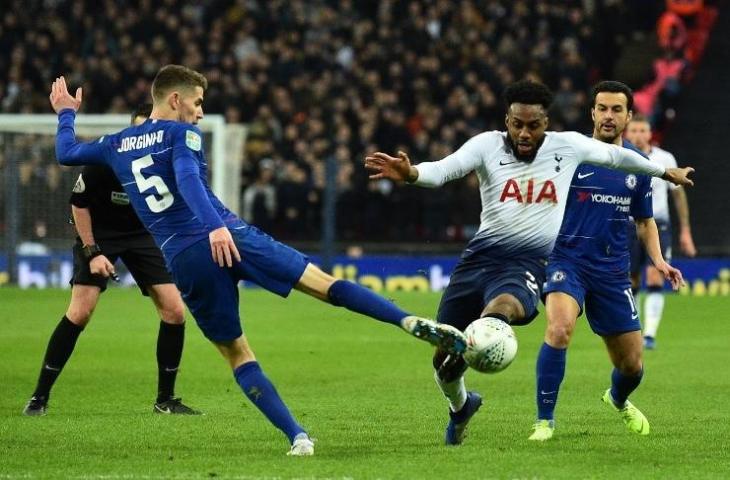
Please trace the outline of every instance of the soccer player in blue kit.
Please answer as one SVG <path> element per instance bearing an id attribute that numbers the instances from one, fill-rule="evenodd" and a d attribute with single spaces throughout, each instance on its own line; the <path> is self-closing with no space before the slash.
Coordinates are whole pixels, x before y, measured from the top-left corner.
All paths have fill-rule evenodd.
<path id="1" fill-rule="evenodd" d="M 57 160 L 64 165 L 105 164 L 111 167 L 125 189 L 137 214 L 160 248 L 178 289 L 204 335 L 216 346 L 228 362 L 242 391 L 273 425 L 285 433 L 291 445 L 288 455 L 313 455 L 314 445 L 304 428 L 298 424 L 259 365 L 240 325 L 238 281 L 247 279 L 280 296 L 287 296 L 293 288 L 322 300 L 400 327 L 417 337 L 454 354 L 462 354 L 466 345 L 464 335 L 455 328 L 413 316 L 362 286 L 330 276 L 309 262 L 305 255 L 277 241 L 240 219 L 223 205 L 209 188 L 201 132 L 195 125 L 203 116 L 202 104 L 207 81 L 203 75 L 184 66 L 169 65 L 161 68 L 152 84 L 153 110 L 147 122 L 89 143 L 80 143 L 75 140 L 74 120 L 81 103 L 82 93 L 80 88 L 71 97 L 63 77 L 57 78 L 51 88 L 50 101 L 59 121 L 56 143 Z"/>
<path id="2" fill-rule="evenodd" d="M 530 440 L 543 441 L 550 439 L 554 432 L 554 412 L 561 383 L 564 377 L 567 351 L 576 322 L 585 307 L 586 316 L 592 330 L 603 339 L 614 367 L 611 377 L 611 386 L 603 395 L 602 400 L 614 411 L 618 412 L 629 430 L 640 435 L 648 435 L 650 428 L 647 419 L 627 398 L 637 388 L 643 376 L 641 327 L 629 280 L 629 249 L 626 224 L 633 216 L 638 235 L 655 266 L 676 290 L 682 282 L 681 272 L 667 263 L 662 256 L 657 227 L 652 217 L 652 199 L 651 178 L 643 175 L 628 174 L 592 165 L 582 165 L 575 172 L 569 194 L 564 220 L 546 270 L 546 299 L 547 325 L 544 342 L 538 355 L 536 373 L 536 395 L 538 415 Z M 622 133 L 632 116 L 633 97 L 631 89 L 621 82 L 603 81 L 594 86 L 591 112 L 594 124 L 593 138 L 608 143 L 636 149 L 622 138 Z"/>

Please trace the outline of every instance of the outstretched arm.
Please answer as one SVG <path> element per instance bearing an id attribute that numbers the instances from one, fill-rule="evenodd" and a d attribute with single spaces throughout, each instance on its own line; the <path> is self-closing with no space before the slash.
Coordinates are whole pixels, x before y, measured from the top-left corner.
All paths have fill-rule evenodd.
<path id="1" fill-rule="evenodd" d="M 644 174 L 661 178 L 677 185 L 693 185 L 693 181 L 687 176 L 695 170 L 691 167 L 681 168 L 670 168 L 666 169 L 662 166 L 647 159 L 640 154 L 632 150 L 603 142 L 576 134 L 575 143 L 579 161 L 633 173 Z"/>
<path id="2" fill-rule="evenodd" d="M 93 142 L 85 143 L 77 142 L 75 135 L 74 123 L 75 119 L 75 111 L 68 109 L 64 109 L 59 115 L 59 121 L 56 138 L 56 157 L 58 162 L 62 165 L 71 165 L 106 164 L 105 159 L 105 147 L 102 142 L 103 138 Z"/>
<path id="3" fill-rule="evenodd" d="M 76 111 L 80 108 L 82 97 L 82 88 L 78 88 L 74 97 L 69 94 L 64 77 L 59 77 L 53 82 L 49 98 L 53 109 L 58 115 L 59 122 L 56 139 L 56 156 L 59 164 L 66 165 L 104 164 L 104 145 L 99 141 L 88 143 L 76 142 L 74 124 Z"/>
<path id="4" fill-rule="evenodd" d="M 373 172 L 369 178 L 374 179 L 388 178 L 395 181 L 413 183 L 420 186 L 433 188 L 442 186 L 446 182 L 463 177 L 478 167 L 482 161 L 482 156 L 485 142 L 488 142 L 488 137 L 484 133 L 469 140 L 455 152 L 441 160 L 434 162 L 423 162 L 416 166 L 412 165 L 408 156 L 405 152 L 398 152 L 398 157 L 393 157 L 380 151 L 367 156 L 365 160 L 365 168 Z"/>

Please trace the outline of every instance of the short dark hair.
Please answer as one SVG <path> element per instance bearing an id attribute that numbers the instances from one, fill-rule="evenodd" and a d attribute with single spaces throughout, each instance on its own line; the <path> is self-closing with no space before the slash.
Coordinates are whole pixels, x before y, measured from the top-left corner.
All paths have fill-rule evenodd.
<path id="1" fill-rule="evenodd" d="M 208 83 L 206 77 L 200 73 L 187 67 L 179 65 L 166 65 L 159 70 L 152 84 L 152 96 L 154 102 L 162 101 L 169 91 L 177 87 L 193 88 L 200 86 L 204 91 L 208 88 Z"/>
<path id="2" fill-rule="evenodd" d="M 153 108 L 151 103 L 144 103 L 137 106 L 132 112 L 130 122 L 133 123 L 136 118 L 139 117 L 149 118 L 151 114 Z"/>
<path id="3" fill-rule="evenodd" d="M 597 83 L 592 90 L 592 107 L 595 107 L 597 95 L 602 92 L 617 93 L 623 93 L 627 99 L 627 108 L 629 111 L 633 110 L 634 101 L 632 89 L 623 82 L 610 80 L 605 80 Z"/>
<path id="4" fill-rule="evenodd" d="M 550 107 L 553 101 L 553 94 L 549 88 L 544 84 L 528 80 L 522 80 L 511 84 L 504 89 L 503 98 L 508 109 L 514 103 L 520 103 L 530 105 L 541 105 L 547 111 Z"/>

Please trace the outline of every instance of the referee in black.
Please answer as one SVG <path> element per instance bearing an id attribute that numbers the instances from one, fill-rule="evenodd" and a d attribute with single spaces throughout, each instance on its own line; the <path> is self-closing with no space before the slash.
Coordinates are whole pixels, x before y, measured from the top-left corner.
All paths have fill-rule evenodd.
<path id="1" fill-rule="evenodd" d="M 78 235 L 73 249 L 74 263 L 70 305 L 51 336 L 48 344 L 35 391 L 22 412 L 29 416 L 46 415 L 51 388 L 73 351 L 78 338 L 90 320 L 101 294 L 106 288 L 109 276 L 118 281 L 113 264 L 120 258 L 134 278 L 144 295 L 151 297 L 161 319 L 157 343 L 158 381 L 158 393 L 152 411 L 164 414 L 201 414 L 185 405 L 173 393 L 184 342 L 184 303 L 166 268 L 162 254 L 135 214 L 123 189 L 112 170 L 105 166 L 85 166 L 77 181 L 70 199 L 74 224 Z M 132 113 L 132 125 L 138 125 L 146 121 L 153 106 L 145 103 Z"/>

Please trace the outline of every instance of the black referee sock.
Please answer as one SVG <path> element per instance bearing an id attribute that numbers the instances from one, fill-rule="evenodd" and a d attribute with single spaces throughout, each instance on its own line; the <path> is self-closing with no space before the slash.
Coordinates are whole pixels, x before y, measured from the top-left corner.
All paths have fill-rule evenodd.
<path id="1" fill-rule="evenodd" d="M 77 325 L 72 322 L 64 315 L 57 326 L 50 338 L 46 351 L 43 365 L 41 369 L 37 385 L 33 395 L 37 397 L 48 397 L 52 387 L 73 351 L 78 338 L 84 328 Z"/>
<path id="2" fill-rule="evenodd" d="M 157 403 L 163 402 L 173 397 L 176 378 L 181 359 L 184 342 L 184 324 L 171 324 L 161 321 L 159 331 L 157 345 L 158 379 L 158 392 Z"/>

